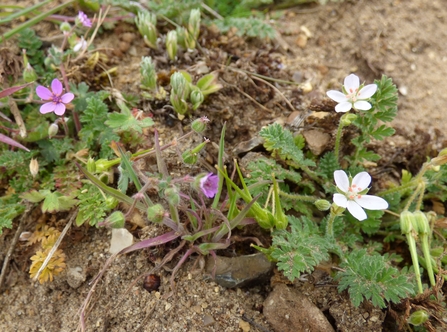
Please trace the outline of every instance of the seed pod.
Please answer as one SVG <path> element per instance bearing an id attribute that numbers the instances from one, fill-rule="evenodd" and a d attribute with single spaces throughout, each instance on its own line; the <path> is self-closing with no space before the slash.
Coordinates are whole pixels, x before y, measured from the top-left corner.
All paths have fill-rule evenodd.
<path id="1" fill-rule="evenodd" d="M 158 291 L 160 284 L 160 278 L 159 276 L 154 274 L 150 274 L 145 277 L 143 284 L 143 288 L 149 292 L 156 291 Z"/>

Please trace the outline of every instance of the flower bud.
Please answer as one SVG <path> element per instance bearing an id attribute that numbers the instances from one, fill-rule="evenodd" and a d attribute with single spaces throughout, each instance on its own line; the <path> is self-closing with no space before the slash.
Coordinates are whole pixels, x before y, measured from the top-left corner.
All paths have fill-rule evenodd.
<path id="1" fill-rule="evenodd" d="M 173 61 L 175 60 L 177 52 L 178 47 L 177 42 L 177 32 L 174 30 L 170 31 L 169 31 L 166 38 L 166 47 L 169 58 Z"/>
<path id="2" fill-rule="evenodd" d="M 140 64 L 140 73 L 142 77 L 141 82 L 142 89 L 143 88 L 155 91 L 157 90 L 157 76 L 156 72 L 155 65 L 153 62 L 151 57 L 142 57 L 142 60 Z"/>
<path id="3" fill-rule="evenodd" d="M 71 25 L 67 22 L 62 22 L 60 25 L 60 30 L 65 33 L 69 32 L 71 29 Z"/>
<path id="4" fill-rule="evenodd" d="M 29 83 L 34 81 L 37 79 L 37 75 L 35 71 L 32 66 L 28 63 L 25 68 L 23 72 L 23 77 L 25 81 L 25 82 Z"/>
<path id="5" fill-rule="evenodd" d="M 34 178 L 38 173 L 39 169 L 39 165 L 37 159 L 32 158 L 29 165 L 30 172 L 33 177 Z"/>
<path id="6" fill-rule="evenodd" d="M 196 132 L 197 133 L 201 134 L 206 130 L 207 124 L 210 120 L 205 116 L 203 117 L 202 117 L 193 121 L 191 125 L 192 130 Z"/>
<path id="7" fill-rule="evenodd" d="M 320 212 L 321 211 L 326 211 L 330 209 L 331 205 L 331 203 L 326 200 L 320 199 L 322 200 L 317 200 L 314 204 Z"/>
<path id="8" fill-rule="evenodd" d="M 150 206 L 147 210 L 147 216 L 148 220 L 153 222 L 156 223 L 160 223 L 162 222 L 165 215 L 165 211 L 162 205 L 160 204 L 154 204 L 156 205 Z"/>
<path id="9" fill-rule="evenodd" d="M 110 209 L 111 209 L 115 208 L 118 204 L 119 202 L 116 198 L 112 197 L 107 197 L 105 201 L 106 207 Z"/>
<path id="10" fill-rule="evenodd" d="M 187 164 L 192 165 L 196 163 L 198 159 L 197 154 L 193 153 L 192 150 L 186 150 L 182 155 L 183 162 Z"/>
<path id="11" fill-rule="evenodd" d="M 94 159 L 90 157 L 89 158 L 87 162 L 87 171 L 91 173 L 95 173 L 96 171 L 96 164 Z"/>
<path id="12" fill-rule="evenodd" d="M 200 22 L 201 16 L 200 9 L 194 9 L 192 10 L 191 10 L 189 19 L 188 24 L 188 30 L 191 34 L 193 38 L 197 40 L 198 37 L 200 32 Z"/>
<path id="13" fill-rule="evenodd" d="M 426 214 L 421 211 L 416 211 L 413 213 L 414 217 L 415 221 L 414 221 L 417 226 L 417 229 L 420 234 L 428 234 L 430 231 L 429 221 L 428 220 Z"/>
<path id="14" fill-rule="evenodd" d="M 341 118 L 340 120 L 342 125 L 345 126 L 347 126 L 351 124 L 357 117 L 357 115 L 352 113 L 345 113 Z"/>
<path id="15" fill-rule="evenodd" d="M 124 214 L 120 211 L 115 211 L 107 218 L 106 223 L 108 224 L 113 228 L 123 228 L 125 224 L 125 218 Z"/>
<path id="16" fill-rule="evenodd" d="M 419 310 L 412 313 L 407 320 L 408 323 L 412 325 L 417 326 L 424 324 L 429 318 L 430 317 L 428 313 L 424 310 Z"/>
<path id="17" fill-rule="evenodd" d="M 96 172 L 101 173 L 105 171 L 108 171 L 110 167 L 116 165 L 116 161 L 114 160 L 110 161 L 105 159 L 100 159 L 96 161 Z"/>
<path id="18" fill-rule="evenodd" d="M 59 129 L 58 125 L 55 124 L 55 123 L 51 123 L 53 124 L 50 124 L 48 131 L 48 135 L 50 139 L 57 134 Z"/>
<path id="19" fill-rule="evenodd" d="M 193 110 L 195 110 L 202 104 L 204 100 L 204 96 L 202 92 L 200 90 L 196 90 L 191 92 L 190 97 L 191 102 L 193 105 Z"/>
<path id="20" fill-rule="evenodd" d="M 404 234 L 409 234 L 414 228 L 414 217 L 413 213 L 407 210 L 404 211 L 400 213 L 400 222 L 401 232 Z"/>
<path id="21" fill-rule="evenodd" d="M 171 188 L 167 188 L 164 192 L 166 200 L 172 205 L 177 206 L 180 204 L 180 196 L 177 189 L 178 188 L 172 187 Z"/>
<path id="22" fill-rule="evenodd" d="M 157 31 L 156 27 L 157 21 L 156 15 L 149 12 L 144 12 L 140 11 L 135 19 L 136 24 L 140 33 L 143 37 L 146 45 L 156 50 L 158 49 L 157 44 Z"/>

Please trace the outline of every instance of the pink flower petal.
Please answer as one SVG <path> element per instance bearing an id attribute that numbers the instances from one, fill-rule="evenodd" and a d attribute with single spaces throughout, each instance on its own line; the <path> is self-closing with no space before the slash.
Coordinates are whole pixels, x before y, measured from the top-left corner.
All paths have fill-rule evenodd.
<path id="1" fill-rule="evenodd" d="M 360 221 L 367 219 L 367 216 L 365 212 L 359 204 L 358 204 L 354 201 L 348 201 L 347 206 L 348 211 L 357 219 Z"/>
<path id="2" fill-rule="evenodd" d="M 361 189 L 358 190 L 362 191 L 366 189 L 367 189 L 371 182 L 371 176 L 366 172 L 360 172 L 354 177 L 352 181 L 352 185 L 356 185 L 356 186 Z"/>
<path id="3" fill-rule="evenodd" d="M 355 90 L 355 89 L 359 88 L 360 84 L 360 82 L 359 77 L 354 74 L 351 74 L 345 78 L 344 82 L 344 86 L 347 91 L 348 91 L 351 89 Z"/>
<path id="4" fill-rule="evenodd" d="M 53 102 L 43 104 L 40 108 L 40 113 L 43 114 L 49 113 L 54 111 L 56 107 L 56 104 Z"/>
<path id="5" fill-rule="evenodd" d="M 346 192 L 348 191 L 349 187 L 349 179 L 346 173 L 342 170 L 337 170 L 335 171 L 334 172 L 334 178 L 336 185 L 341 191 Z"/>
<path id="6" fill-rule="evenodd" d="M 51 88 L 53 92 L 55 95 L 59 96 L 61 95 L 63 91 L 63 87 L 61 82 L 57 79 L 54 79 L 51 84 Z"/>
<path id="7" fill-rule="evenodd" d="M 327 96 L 333 100 L 339 103 L 345 102 L 349 99 L 346 98 L 346 95 L 339 91 L 333 90 L 331 90 L 326 92 Z"/>
<path id="8" fill-rule="evenodd" d="M 356 202 L 362 207 L 371 210 L 380 210 L 387 209 L 389 205 L 388 206 L 388 202 L 384 199 L 383 198 L 371 195 L 362 195 L 360 199 L 356 199 Z"/>
<path id="9" fill-rule="evenodd" d="M 53 94 L 48 88 L 39 85 L 36 89 L 36 94 L 43 100 L 52 100 L 53 96 Z"/>
<path id="10" fill-rule="evenodd" d="M 65 112 L 66 108 L 64 104 L 62 103 L 58 103 L 55 108 L 54 110 L 55 114 L 58 114 L 56 115 L 62 116 Z"/>
<path id="11" fill-rule="evenodd" d="M 65 103 L 66 104 L 70 102 L 74 99 L 74 94 L 72 93 L 67 93 L 63 95 L 62 95 L 61 99 L 62 103 Z"/>
<path id="12" fill-rule="evenodd" d="M 346 101 L 347 102 L 338 103 L 340 104 L 336 105 L 335 110 L 337 113 L 343 112 L 342 113 L 348 112 L 352 107 L 352 105 L 351 103 Z"/>

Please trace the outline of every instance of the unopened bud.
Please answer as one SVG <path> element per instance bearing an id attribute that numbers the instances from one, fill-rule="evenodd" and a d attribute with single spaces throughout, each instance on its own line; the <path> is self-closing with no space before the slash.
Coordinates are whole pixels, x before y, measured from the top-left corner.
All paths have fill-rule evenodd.
<path id="1" fill-rule="evenodd" d="M 412 214 L 414 215 L 415 222 L 417 226 L 417 229 L 420 234 L 428 234 L 430 231 L 429 221 L 428 220 L 426 214 L 421 211 L 416 211 Z"/>
<path id="2" fill-rule="evenodd" d="M 87 162 L 87 171 L 91 173 L 95 173 L 96 171 L 96 163 L 94 159 L 90 157 L 89 158 Z"/>
<path id="3" fill-rule="evenodd" d="M 414 228 L 414 217 L 413 213 L 407 210 L 400 213 L 400 222 L 401 232 L 404 234 L 409 234 Z"/>
<path id="4" fill-rule="evenodd" d="M 37 79 L 37 75 L 35 71 L 32 66 L 28 63 L 25 68 L 23 72 L 23 77 L 25 81 L 25 82 L 29 83 L 34 81 Z"/>
<path id="5" fill-rule="evenodd" d="M 173 61 L 175 58 L 177 54 L 178 45 L 177 44 L 177 32 L 174 30 L 170 31 L 169 31 L 166 38 L 166 47 L 169 58 Z"/>
<path id="6" fill-rule="evenodd" d="M 204 96 L 202 92 L 200 90 L 196 90 L 191 92 L 190 97 L 191 102 L 193 105 L 193 110 L 195 110 L 202 104 L 204 100 Z"/>
<path id="7" fill-rule="evenodd" d="M 182 154 L 182 158 L 185 163 L 191 165 L 195 164 L 196 163 L 198 159 L 197 154 L 192 152 L 192 150 L 187 150 Z"/>
<path id="8" fill-rule="evenodd" d="M 412 313 L 407 320 L 408 323 L 412 325 L 417 326 L 424 324 L 429 318 L 430 317 L 428 313 L 424 310 L 419 310 Z"/>
<path id="9" fill-rule="evenodd" d="M 346 113 L 341 117 L 340 121 L 343 126 L 347 126 L 351 124 L 357 117 L 357 115 L 352 113 Z"/>
<path id="10" fill-rule="evenodd" d="M 60 30 L 65 33 L 65 32 L 69 32 L 71 29 L 71 25 L 67 22 L 62 22 L 60 25 Z"/>
<path id="11" fill-rule="evenodd" d="M 29 165 L 30 172 L 33 177 L 34 178 L 38 173 L 39 169 L 39 165 L 37 159 L 32 158 Z"/>
<path id="12" fill-rule="evenodd" d="M 123 228 L 125 224 L 125 218 L 124 214 L 120 211 L 115 211 L 107 218 L 106 222 L 113 228 Z"/>
<path id="13" fill-rule="evenodd" d="M 111 209 L 115 208 L 118 204 L 119 202 L 116 198 L 112 197 L 107 197 L 105 201 L 106 207 L 110 209 Z"/>
<path id="14" fill-rule="evenodd" d="M 50 139 L 51 138 L 57 134 L 59 129 L 58 125 L 54 124 L 56 123 L 51 123 L 53 124 L 50 124 L 48 131 L 48 135 Z"/>
<path id="15" fill-rule="evenodd" d="M 153 222 L 156 223 L 160 223 L 162 222 L 165 215 L 165 211 L 162 205 L 160 204 L 154 204 L 156 205 L 150 206 L 147 210 L 147 216 L 148 220 Z"/>
<path id="16" fill-rule="evenodd" d="M 205 116 L 203 117 L 202 117 L 193 121 L 191 125 L 192 130 L 200 134 L 204 132 L 206 130 L 207 124 L 210 120 Z"/>
<path id="17" fill-rule="evenodd" d="M 317 208 L 318 210 L 322 211 L 326 211 L 330 209 L 331 205 L 331 203 L 329 201 L 321 199 L 322 200 L 317 200 L 314 204 Z"/>
<path id="18" fill-rule="evenodd" d="M 177 206 L 180 204 L 180 196 L 177 189 L 172 187 L 171 188 L 167 188 L 164 192 L 166 200 L 172 205 Z"/>

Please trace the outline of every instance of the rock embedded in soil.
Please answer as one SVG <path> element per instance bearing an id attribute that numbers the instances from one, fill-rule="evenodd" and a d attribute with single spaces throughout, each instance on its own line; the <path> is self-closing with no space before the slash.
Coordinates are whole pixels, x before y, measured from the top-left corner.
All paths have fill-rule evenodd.
<path id="1" fill-rule="evenodd" d="M 323 332 L 335 331 L 323 313 L 304 295 L 295 289 L 289 287 L 284 284 L 277 285 L 264 302 L 264 308 L 263 313 L 274 330 L 276 332 L 316 331 Z"/>
<path id="2" fill-rule="evenodd" d="M 208 257 L 205 268 L 208 273 L 212 274 L 215 265 L 216 267 L 214 281 L 223 287 L 230 288 L 243 287 L 260 280 L 267 280 L 274 266 L 274 264 L 267 259 L 263 253 L 256 253 L 256 254 L 233 257 L 227 257 L 217 256 L 216 262 L 213 257 Z"/>
<path id="3" fill-rule="evenodd" d="M 305 138 L 309 148 L 313 154 L 317 156 L 324 152 L 328 145 L 330 141 L 331 136 L 328 134 L 316 129 L 312 129 L 303 132 L 303 135 Z"/>
<path id="4" fill-rule="evenodd" d="M 120 229 L 112 229 L 112 234 L 111 243 L 110 247 L 109 252 L 113 254 L 117 253 L 123 249 L 133 244 L 133 236 L 127 229 L 123 228 L 118 228 Z"/>

